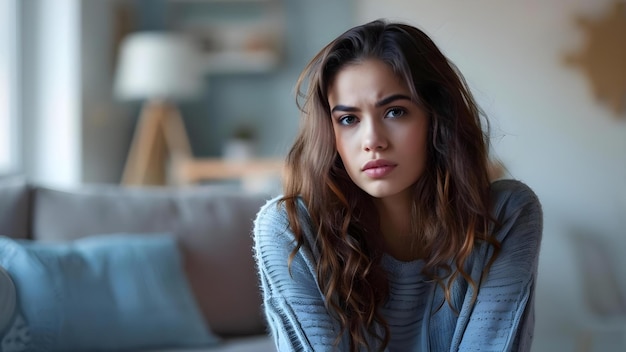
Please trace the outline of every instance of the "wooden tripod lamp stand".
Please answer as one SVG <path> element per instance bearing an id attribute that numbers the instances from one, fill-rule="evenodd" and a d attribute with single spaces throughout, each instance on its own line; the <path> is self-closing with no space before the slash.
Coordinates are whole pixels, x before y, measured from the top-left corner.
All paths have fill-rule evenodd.
<path id="1" fill-rule="evenodd" d="M 166 32 L 138 32 L 128 36 L 122 43 L 115 82 L 115 95 L 124 100 L 140 100 L 144 101 L 122 177 L 122 185 L 168 185 L 169 171 L 178 163 L 192 157 L 191 149 L 183 121 L 174 101 L 196 97 L 202 92 L 204 83 L 199 63 L 198 52 L 194 42 L 184 36 Z"/>
<path id="2" fill-rule="evenodd" d="M 188 159 L 192 158 L 192 152 L 183 121 L 177 108 L 165 101 L 148 101 L 143 106 L 132 142 L 122 177 L 122 185 L 161 185 L 168 184 L 171 176 L 167 170 Z"/>

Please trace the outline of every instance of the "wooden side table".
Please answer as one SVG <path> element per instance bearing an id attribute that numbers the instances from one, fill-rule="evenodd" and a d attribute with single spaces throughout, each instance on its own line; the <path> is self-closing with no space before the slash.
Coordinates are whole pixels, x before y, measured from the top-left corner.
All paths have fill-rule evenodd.
<path id="1" fill-rule="evenodd" d="M 272 178 L 276 178 L 280 179 L 282 176 L 284 163 L 282 159 L 271 159 L 228 160 L 217 158 L 188 158 L 177 161 L 177 165 L 173 165 L 174 171 L 173 179 L 176 184 L 183 185 L 193 184 L 202 181 L 217 181 L 235 179 L 242 180 L 243 182 L 262 179 Z"/>

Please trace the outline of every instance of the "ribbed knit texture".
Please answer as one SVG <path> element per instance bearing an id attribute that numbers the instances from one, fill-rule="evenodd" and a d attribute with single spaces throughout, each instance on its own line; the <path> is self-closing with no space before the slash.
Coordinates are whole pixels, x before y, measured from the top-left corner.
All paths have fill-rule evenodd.
<path id="1" fill-rule="evenodd" d="M 391 334 L 389 348 L 389 352 L 404 352 L 412 346 L 418 345 L 422 335 L 421 329 L 427 306 L 427 301 L 426 297 L 430 296 L 435 284 L 431 282 L 426 282 L 427 278 L 421 273 L 424 263 L 423 259 L 411 262 L 401 262 L 386 254 L 383 258 L 382 263 L 388 274 L 389 288 L 390 295 L 388 300 L 381 309 L 382 314 L 388 322 Z"/>
<path id="2" fill-rule="evenodd" d="M 443 290 L 420 274 L 423 261 L 401 262 L 386 254 L 381 263 L 389 275 L 390 296 L 385 305 L 380 308 L 390 327 L 391 342 L 386 351 L 529 351 L 534 327 L 534 308 L 533 299 L 542 229 L 542 210 L 536 195 L 522 182 L 511 180 L 500 180 L 491 185 L 493 216 L 501 223 L 495 237 L 503 244 L 500 254 L 492 266 L 487 277 L 483 278 L 483 270 L 491 256 L 492 248 L 486 244 L 477 246 L 468 261 L 467 268 L 474 281 L 481 284 L 476 301 L 472 305 L 473 289 L 462 278 L 453 283 L 452 302 L 458 313 L 444 302 Z M 347 351 L 349 343 L 345 335 L 335 344 L 340 326 L 332 314 L 325 308 L 323 295 L 319 289 L 315 273 L 318 251 L 314 244 L 314 228 L 304 209 L 301 216 L 306 242 L 294 258 L 289 272 L 288 258 L 295 245 L 295 239 L 289 228 L 286 211 L 277 203 L 278 197 L 267 203 L 258 213 L 254 226 L 255 253 L 263 295 L 265 312 L 272 335 L 279 351 Z M 371 344 L 377 345 L 372 337 Z"/>

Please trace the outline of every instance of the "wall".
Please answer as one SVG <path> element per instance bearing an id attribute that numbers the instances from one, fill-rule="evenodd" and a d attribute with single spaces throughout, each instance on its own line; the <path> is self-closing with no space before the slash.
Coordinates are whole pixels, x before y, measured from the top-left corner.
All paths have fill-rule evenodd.
<path id="1" fill-rule="evenodd" d="M 562 0 L 545 2 L 540 0 L 520 1 L 481 0 L 468 2 L 462 1 L 393 0 L 389 1 L 360 0 L 356 2 L 358 23 L 384 17 L 413 23 L 425 30 L 465 75 L 477 99 L 492 122 L 493 150 L 502 160 L 512 176 L 524 181 L 536 191 L 544 206 L 545 226 L 543 246 L 540 261 L 540 278 L 537 290 L 537 336 L 540 341 L 535 350 L 573 350 L 572 339 L 580 327 L 591 318 L 584 300 L 578 262 L 572 251 L 570 236 L 575 233 L 586 233 L 609 240 L 615 254 L 622 258 L 626 248 L 626 113 L 618 119 L 609 109 L 595 102 L 585 76 L 579 71 L 563 65 L 563 56 L 583 46 L 585 36 L 575 24 L 575 15 L 598 16 L 609 10 L 611 1 Z M 553 340 L 557 335 L 568 336 L 569 345 Z M 626 272 L 621 271 L 622 286 L 626 287 Z M 551 340 L 557 348 L 547 347 Z"/>
<path id="2" fill-rule="evenodd" d="M 130 145 L 130 141 L 137 116 L 132 114 L 134 108 L 114 99 L 112 87 L 116 58 L 116 28 L 118 20 L 115 16 L 119 5 L 128 1 L 122 0 L 92 1 L 82 0 L 81 5 L 80 26 L 81 30 L 80 49 L 81 105 L 82 128 L 81 139 L 82 150 L 81 161 L 81 182 L 96 183 L 115 183 L 119 181 Z"/>

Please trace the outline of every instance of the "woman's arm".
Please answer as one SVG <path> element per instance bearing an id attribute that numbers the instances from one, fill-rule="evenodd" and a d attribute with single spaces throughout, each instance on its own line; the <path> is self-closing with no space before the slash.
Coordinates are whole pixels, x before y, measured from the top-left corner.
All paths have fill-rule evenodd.
<path id="1" fill-rule="evenodd" d="M 480 286 L 478 296 L 472 308 L 467 297 L 459 317 L 451 351 L 466 351 L 530 351 L 534 326 L 534 292 L 536 283 L 538 259 L 543 226 L 543 217 L 540 202 L 531 189 L 518 181 L 506 180 L 493 184 L 492 189 L 496 217 L 500 224 L 496 236 L 502 246 L 499 255 L 491 267 L 485 281 Z M 491 252 L 484 259 L 485 264 Z"/>
<path id="2" fill-rule="evenodd" d="M 323 296 L 319 290 L 315 274 L 315 260 L 308 246 L 303 246 L 294 257 L 289 270 L 288 259 L 296 243 L 293 234 L 289 228 L 286 211 L 283 206 L 278 206 L 276 199 L 267 203 L 258 213 L 254 226 L 254 253 L 262 287 L 265 314 L 278 351 L 322 351 L 343 350 L 342 346 L 336 347 L 333 344 L 338 333 L 338 324 L 329 314 L 324 304 Z"/>

